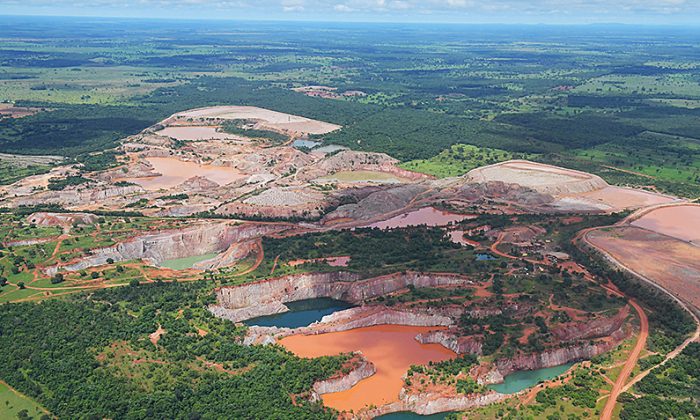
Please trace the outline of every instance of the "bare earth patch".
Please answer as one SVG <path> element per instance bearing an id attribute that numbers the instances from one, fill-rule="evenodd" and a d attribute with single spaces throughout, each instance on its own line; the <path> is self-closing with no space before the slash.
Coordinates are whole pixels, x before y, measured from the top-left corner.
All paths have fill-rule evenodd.
<path id="1" fill-rule="evenodd" d="M 588 233 L 586 238 L 590 243 L 606 252 L 623 265 L 655 282 L 675 295 L 700 308 L 700 247 L 695 246 L 668 236 L 637 227 L 631 226 L 618 227 L 595 230 Z"/>
<path id="2" fill-rule="evenodd" d="M 159 135 L 173 138 L 179 140 L 192 140 L 196 141 L 201 140 L 219 140 L 236 139 L 237 137 L 231 134 L 221 131 L 218 127 L 212 126 L 170 126 L 154 133 Z"/>
<path id="3" fill-rule="evenodd" d="M 632 222 L 631 225 L 643 228 L 695 244 L 696 246 L 700 246 L 700 206 L 689 204 L 687 205 L 682 205 L 663 207 L 652 210 Z"/>
<path id="4" fill-rule="evenodd" d="M 270 129 L 294 132 L 302 134 L 324 134 L 342 128 L 338 125 L 332 124 L 303 117 L 255 107 L 247 106 L 219 106 L 192 110 L 176 114 L 175 117 L 194 118 L 218 118 L 228 120 L 242 119 L 251 120 L 257 120 Z"/>

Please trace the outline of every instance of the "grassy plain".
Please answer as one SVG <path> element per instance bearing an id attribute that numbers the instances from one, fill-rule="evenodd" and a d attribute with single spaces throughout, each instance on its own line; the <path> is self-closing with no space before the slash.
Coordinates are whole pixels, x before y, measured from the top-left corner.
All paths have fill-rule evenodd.
<path id="1" fill-rule="evenodd" d="M 30 398 L 22 394 L 10 387 L 2 381 L 0 381 L 0 418 L 7 419 L 21 418 L 19 413 L 24 412 L 32 418 L 42 418 L 42 416 L 49 416 L 48 411 Z"/>

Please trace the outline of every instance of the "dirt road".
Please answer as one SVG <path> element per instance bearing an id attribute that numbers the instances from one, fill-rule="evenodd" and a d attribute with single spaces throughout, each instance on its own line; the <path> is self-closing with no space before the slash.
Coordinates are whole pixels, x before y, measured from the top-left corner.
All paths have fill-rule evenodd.
<path id="1" fill-rule="evenodd" d="M 636 343 L 615 382 L 609 396 L 605 406 L 601 414 L 601 420 L 610 420 L 616 405 L 617 398 L 623 390 L 626 383 L 637 363 L 640 353 L 645 347 L 649 332 L 648 318 L 642 308 L 633 300 L 629 298 L 629 303 L 635 308 L 640 318 L 640 332 Z"/>

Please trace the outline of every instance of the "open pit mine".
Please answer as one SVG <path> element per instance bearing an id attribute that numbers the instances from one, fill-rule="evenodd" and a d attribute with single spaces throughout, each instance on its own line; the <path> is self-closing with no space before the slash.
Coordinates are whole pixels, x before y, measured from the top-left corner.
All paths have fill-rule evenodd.
<path id="1" fill-rule="evenodd" d="M 246 328 L 239 343 L 248 346 L 279 345 L 302 358 L 352 354 L 339 373 L 315 383 L 310 393 L 296 396 L 334 408 L 341 418 L 367 419 L 408 410 L 423 415 L 484 407 L 514 398 L 526 400 L 533 385 L 567 373 L 571 365 L 622 348 L 638 335 L 644 316 L 627 296 L 574 261 L 557 240 L 568 225 L 622 211 L 637 211 L 611 228 L 586 230 L 577 239 L 581 246 L 599 251 L 610 261 L 665 289 L 690 306 L 700 307 L 698 232 L 676 222 L 685 218 L 700 222 L 700 207 L 664 194 L 610 185 L 596 175 L 525 160 L 512 160 L 474 169 L 462 176 L 440 179 L 399 168 L 397 160 L 383 153 L 365 153 L 323 143 L 323 135 L 342 128 L 333 124 L 255 107 L 224 106 L 183 111 L 121 142 L 115 150 L 117 163 L 100 171 L 87 171 L 79 164 L 55 166 L 48 174 L 32 176 L 0 188 L 0 206 L 17 210 L 43 205 L 42 211 L 26 212 L 22 223 L 47 230 L 46 236 L 23 237 L 4 243 L 5 247 L 44 246 L 48 262 L 34 267 L 33 278 L 26 286 L 34 293 L 71 292 L 123 285 L 114 279 L 113 267 L 153 281 L 221 280 L 206 310 L 215 316 Z M 323 254 L 328 238 L 313 243 L 319 254 L 286 259 L 284 252 L 268 255 L 263 242 L 333 233 L 382 232 L 419 227 L 444 232 L 443 247 L 463 260 L 451 272 L 386 264 L 371 269 L 354 266 L 355 254 Z M 522 371 L 546 372 L 520 388 L 511 386 L 511 375 Z M 159 326 L 153 344 L 167 332 Z M 554 368 L 563 369 L 550 378 L 545 373 Z M 82 243 L 71 236 L 84 231 Z M 497 392 L 496 383 L 511 391 Z"/>

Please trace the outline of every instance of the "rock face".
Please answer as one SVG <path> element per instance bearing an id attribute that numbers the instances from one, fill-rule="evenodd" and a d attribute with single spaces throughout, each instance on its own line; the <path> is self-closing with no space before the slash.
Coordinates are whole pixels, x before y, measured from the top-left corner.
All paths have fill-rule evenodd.
<path id="1" fill-rule="evenodd" d="M 285 229 L 284 225 L 243 224 L 237 225 L 227 222 L 207 223 L 188 228 L 168 231 L 135 237 L 112 247 L 104 248 L 94 251 L 93 255 L 62 266 L 47 267 L 47 274 L 52 275 L 60 270 L 75 271 L 104 264 L 111 258 L 115 261 L 120 261 L 136 259 L 147 259 L 155 265 L 165 260 L 224 251 L 233 244 Z M 215 258 L 211 263 L 216 264 Z"/>
<path id="2" fill-rule="evenodd" d="M 621 328 L 625 320 L 629 314 L 629 306 L 625 306 L 613 317 L 596 319 L 588 322 L 573 322 L 559 325 L 551 329 L 552 334 L 561 341 L 579 340 L 603 337 L 610 335 Z"/>
<path id="3" fill-rule="evenodd" d="M 509 184 L 499 181 L 489 181 L 481 183 L 468 183 L 460 186 L 456 191 L 456 197 L 463 200 L 473 203 L 482 203 L 488 200 L 493 200 L 517 203 L 524 206 L 540 206 L 548 204 L 554 200 L 552 196 L 548 194 L 536 191 L 532 189 L 515 184 Z"/>
<path id="4" fill-rule="evenodd" d="M 117 197 L 118 198 L 144 192 L 143 188 L 137 185 L 121 186 L 103 184 L 98 186 L 71 188 L 67 188 L 60 191 L 45 191 L 29 196 L 9 200 L 5 203 L 13 207 L 24 205 L 29 206 L 44 204 L 57 204 L 65 207 L 80 206 L 86 203 L 94 203 Z"/>
<path id="5" fill-rule="evenodd" d="M 38 226 L 54 226 L 69 227 L 75 225 L 91 225 L 97 223 L 98 217 L 92 214 L 84 213 L 60 213 L 36 212 L 27 217 L 27 222 L 35 224 Z"/>
<path id="6" fill-rule="evenodd" d="M 385 405 L 381 407 L 361 412 L 356 415 L 355 418 L 362 419 L 371 419 L 381 415 L 398 412 L 409 411 L 422 415 L 429 415 L 437 413 L 452 411 L 463 411 L 470 408 L 484 406 L 505 400 L 509 396 L 493 392 L 485 394 L 455 395 L 446 396 L 442 394 L 426 392 L 425 393 L 408 395 L 402 390 L 400 397 L 400 401 Z"/>
<path id="7" fill-rule="evenodd" d="M 372 193 L 354 204 L 348 204 L 339 207 L 324 218 L 324 221 L 328 221 L 340 219 L 367 220 L 404 209 L 420 194 L 425 192 L 429 189 L 429 185 L 417 184 L 408 184 L 384 189 Z"/>
<path id="8" fill-rule="evenodd" d="M 376 369 L 374 365 L 363 357 L 360 352 L 355 354 L 360 358 L 356 366 L 349 372 L 340 376 L 331 378 L 314 383 L 313 390 L 317 395 L 322 395 L 328 393 L 341 392 L 349 389 L 355 385 L 360 381 L 369 377 L 376 373 Z"/>
<path id="9" fill-rule="evenodd" d="M 585 360 L 606 352 L 617 346 L 623 337 L 618 337 L 618 339 L 602 342 L 588 343 L 579 345 L 547 350 L 543 352 L 516 356 L 508 359 L 500 359 L 495 362 L 496 369 L 504 376 L 516 371 L 527 370 L 533 370 L 550 367 L 557 366 L 574 361 Z"/>
<path id="10" fill-rule="evenodd" d="M 215 314 L 236 322 L 250 318 L 252 313 L 256 316 L 278 313 L 286 302 L 323 297 L 327 297 L 354 303 L 385 295 L 412 285 L 418 287 L 433 287 L 447 285 L 458 285 L 472 283 L 468 278 L 454 274 L 426 274 L 413 272 L 397 273 L 363 280 L 359 274 L 344 272 L 334 272 L 332 273 L 318 273 L 293 275 L 236 286 L 225 286 L 216 290 L 218 304 L 210 308 Z"/>
<path id="11" fill-rule="evenodd" d="M 430 332 L 418 334 L 416 338 L 420 343 L 425 344 L 435 343 L 440 344 L 458 354 L 466 354 L 466 353 L 479 355 L 482 354 L 482 339 L 474 336 L 460 336 L 453 332 L 447 331 L 430 331 Z"/>
<path id="12" fill-rule="evenodd" d="M 378 325 L 441 326 L 450 326 L 453 322 L 451 318 L 439 314 L 431 313 L 427 310 L 416 310 L 406 311 L 396 310 L 380 306 L 371 306 L 367 307 L 362 307 L 352 308 L 325 316 L 318 324 L 313 324 L 305 329 L 302 333 L 320 333 L 333 332 Z"/>
<path id="13" fill-rule="evenodd" d="M 294 328 L 250 326 L 243 341 L 243 345 L 264 344 L 271 344 L 284 337 L 292 335 L 309 335 L 345 331 L 358 328 L 381 325 L 436 326 L 451 326 L 453 322 L 451 318 L 425 310 L 412 309 L 410 312 L 392 309 L 381 306 L 362 306 L 336 312 L 326 316 L 320 321 L 305 327 Z M 214 306 L 209 309 L 215 315 L 227 319 L 227 309 L 219 306 Z M 268 310 L 276 310 L 280 313 L 289 310 L 282 303 L 267 305 Z M 253 317 L 258 316 L 253 307 L 249 307 L 247 313 L 256 313 Z"/>

